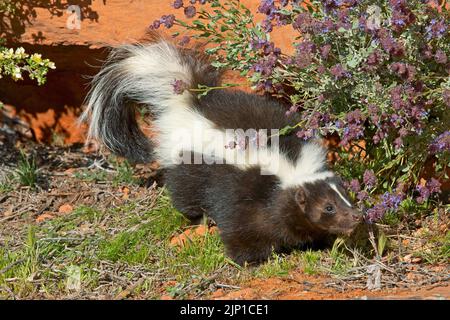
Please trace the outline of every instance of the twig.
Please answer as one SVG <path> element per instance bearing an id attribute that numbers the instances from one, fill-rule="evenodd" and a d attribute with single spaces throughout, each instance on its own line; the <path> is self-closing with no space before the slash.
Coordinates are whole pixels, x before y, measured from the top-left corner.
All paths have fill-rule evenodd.
<path id="1" fill-rule="evenodd" d="M 122 300 L 126 298 L 138 287 L 144 282 L 145 278 L 143 277 L 140 278 L 140 279 L 133 284 L 129 286 L 124 290 L 117 295 L 114 299 L 115 300 Z"/>
<path id="2" fill-rule="evenodd" d="M 7 221 L 21 215 L 26 212 L 30 210 L 27 208 L 25 209 L 23 209 L 18 212 L 14 214 L 1 219 L 0 218 L 0 223 L 6 221 Z"/>
<path id="3" fill-rule="evenodd" d="M 11 295 L 14 300 L 19 300 L 18 298 L 11 289 L 7 286 L 1 286 L 0 289 L 4 289 L 6 291 Z"/>
<path id="4" fill-rule="evenodd" d="M 223 288 L 236 289 L 241 289 L 241 287 L 237 286 L 224 284 L 218 283 L 216 283 L 215 286 Z"/>
<path id="5" fill-rule="evenodd" d="M 4 274 L 5 273 L 11 269 L 15 266 L 22 263 L 27 259 L 23 258 L 21 259 L 20 259 L 10 264 L 1 270 L 0 269 L 0 274 Z"/>

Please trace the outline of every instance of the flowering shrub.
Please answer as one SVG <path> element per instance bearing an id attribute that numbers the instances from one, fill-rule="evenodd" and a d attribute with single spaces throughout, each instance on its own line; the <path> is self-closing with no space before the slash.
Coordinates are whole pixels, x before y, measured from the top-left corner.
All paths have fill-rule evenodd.
<path id="1" fill-rule="evenodd" d="M 41 55 L 36 53 L 31 55 L 26 53 L 24 49 L 20 47 L 15 50 L 0 47 L 0 79 L 4 75 L 8 75 L 14 80 L 22 80 L 24 72 L 28 73 L 30 78 L 37 81 L 40 86 L 45 83 L 46 79 L 45 77 L 49 69 L 55 69 L 55 64 L 47 59 L 42 59 Z"/>
<path id="2" fill-rule="evenodd" d="M 377 221 L 389 212 L 430 210 L 440 205 L 441 184 L 448 176 L 450 161 L 450 60 L 449 13 L 445 8 L 439 12 L 437 2 L 420 0 L 313 0 L 307 1 L 279 0 L 262 0 L 257 10 L 265 16 L 262 23 L 255 24 L 251 12 L 236 0 L 175 0 L 172 7 L 184 11 L 187 21 L 176 19 L 174 15 L 164 16 L 152 24 L 150 28 L 182 26 L 195 38 L 206 40 L 209 46 L 205 53 L 212 55 L 214 66 L 234 69 L 247 77 L 255 90 L 271 94 L 287 103 L 287 114 L 300 112 L 303 120 L 294 127 L 282 128 L 285 134 L 294 134 L 304 140 L 317 136 L 338 136 L 340 143 L 336 149 L 337 157 L 336 168 L 348 181 L 348 186 L 355 199 L 365 212 L 368 222 Z M 293 41 L 296 51 L 292 54 L 283 53 L 270 39 L 270 32 L 279 27 L 294 29 L 299 34 Z M 190 37 L 185 35 L 180 39 L 180 45 L 188 44 Z M 425 164 L 432 168 L 432 174 L 424 175 Z"/>
<path id="3" fill-rule="evenodd" d="M 15 50 L 2 47 L 2 43 L 6 40 L 2 39 L 5 36 L 3 28 L 8 27 L 2 22 L 0 23 L 1 27 L 0 32 L 0 78 L 5 75 L 9 76 L 15 81 L 23 79 L 23 73 L 27 72 L 30 78 L 37 81 L 39 85 L 44 84 L 46 79 L 44 79 L 49 69 L 54 69 L 55 67 L 54 63 L 47 59 L 42 59 L 41 54 L 27 54 L 24 49 L 20 47 Z M 18 2 L 9 0 L 5 0 L 0 3 L 0 14 L 7 17 L 13 15 L 17 9 Z"/>

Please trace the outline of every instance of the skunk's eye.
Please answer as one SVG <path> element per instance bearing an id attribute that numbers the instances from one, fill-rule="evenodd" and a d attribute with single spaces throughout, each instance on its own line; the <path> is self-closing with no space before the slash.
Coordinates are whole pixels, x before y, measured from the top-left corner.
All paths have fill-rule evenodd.
<path id="1" fill-rule="evenodd" d="M 333 214 L 335 213 L 335 209 L 333 205 L 329 204 L 325 207 L 325 212 L 329 214 Z"/>

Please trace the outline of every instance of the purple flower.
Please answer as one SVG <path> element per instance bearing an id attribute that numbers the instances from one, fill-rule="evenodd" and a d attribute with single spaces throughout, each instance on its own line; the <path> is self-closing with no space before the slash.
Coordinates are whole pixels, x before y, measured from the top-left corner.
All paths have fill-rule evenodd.
<path id="1" fill-rule="evenodd" d="M 379 111 L 380 111 L 378 107 L 377 106 L 373 104 L 369 104 L 368 107 L 368 111 L 369 117 L 372 123 L 374 124 L 378 124 L 380 120 Z"/>
<path id="2" fill-rule="evenodd" d="M 150 29 L 157 29 L 159 28 L 161 23 L 160 22 L 159 20 L 155 20 L 150 27 Z"/>
<path id="3" fill-rule="evenodd" d="M 187 88 L 187 84 L 182 80 L 177 80 L 176 78 L 172 83 L 174 93 L 178 94 L 179 95 L 183 93 Z"/>
<path id="4" fill-rule="evenodd" d="M 381 219 L 385 215 L 386 211 L 386 206 L 385 208 L 382 204 L 378 204 L 373 207 L 369 209 L 366 211 L 365 220 L 370 223 L 373 223 Z"/>
<path id="5" fill-rule="evenodd" d="M 381 197 L 381 202 L 376 204 L 371 208 L 366 211 L 365 220 L 370 223 L 373 223 L 383 218 L 386 212 L 393 210 L 397 210 L 401 202 L 404 198 L 403 194 L 397 193 L 393 193 L 385 192 Z"/>
<path id="6" fill-rule="evenodd" d="M 440 38 L 446 34 L 448 27 L 444 20 L 442 19 L 438 21 L 436 19 L 432 19 L 430 23 L 426 28 L 426 38 L 427 40 L 431 40 L 433 38 Z"/>
<path id="7" fill-rule="evenodd" d="M 407 129 L 403 127 L 404 128 L 400 128 L 400 130 L 398 132 L 400 137 L 402 138 L 407 136 L 409 132 L 408 131 Z"/>
<path id="8" fill-rule="evenodd" d="M 171 15 L 163 15 L 160 20 L 160 23 L 164 24 L 166 28 L 171 28 L 174 24 L 175 20 L 175 17 L 172 13 Z"/>
<path id="9" fill-rule="evenodd" d="M 399 57 L 404 55 L 405 48 L 404 48 L 403 44 L 400 43 L 395 40 L 392 36 L 387 29 L 381 28 L 383 29 L 378 30 L 378 34 L 379 40 L 384 50 L 392 56 Z"/>
<path id="10" fill-rule="evenodd" d="M 375 186 L 377 182 L 377 179 L 375 175 L 373 170 L 369 169 L 366 169 L 363 175 L 363 181 L 366 186 L 366 187 L 371 188 Z"/>
<path id="11" fill-rule="evenodd" d="M 359 124 L 365 121 L 365 118 L 362 113 L 360 109 L 357 109 L 348 113 L 347 112 L 346 118 L 347 122 L 352 123 Z"/>
<path id="12" fill-rule="evenodd" d="M 355 110 L 350 112 L 346 115 L 345 120 L 347 124 L 344 128 L 342 138 L 340 145 L 346 145 L 352 140 L 362 137 L 364 134 L 364 128 L 363 124 L 365 120 L 365 118 L 362 113 L 360 109 Z"/>
<path id="13" fill-rule="evenodd" d="M 415 22 L 416 18 L 412 11 L 409 8 L 406 1 L 394 0 L 390 0 L 390 4 L 392 8 L 392 14 L 391 23 L 395 31 L 400 32 L 407 26 Z"/>
<path id="14" fill-rule="evenodd" d="M 395 194 L 387 192 L 382 195 L 382 205 L 387 209 L 392 210 L 396 210 L 400 204 L 403 199 L 403 196 L 400 194 Z"/>
<path id="15" fill-rule="evenodd" d="M 373 137 L 372 137 L 374 144 L 377 144 L 385 138 L 387 134 L 386 133 L 384 130 L 380 129 L 378 129 L 375 133 Z"/>
<path id="16" fill-rule="evenodd" d="M 339 29 L 338 28 L 338 27 L 331 19 L 327 18 L 325 20 L 321 22 L 317 22 L 315 26 L 316 32 L 325 33 L 327 33 L 331 31 Z"/>
<path id="17" fill-rule="evenodd" d="M 367 191 L 362 190 L 357 193 L 357 198 L 359 201 L 363 201 L 369 198 L 369 193 L 368 195 Z"/>
<path id="18" fill-rule="evenodd" d="M 288 109 L 290 110 L 286 111 L 286 115 L 288 116 L 298 111 L 298 110 L 300 106 L 301 105 L 296 104 L 294 105 L 293 105 Z"/>
<path id="19" fill-rule="evenodd" d="M 355 193 L 358 193 L 361 189 L 360 183 L 359 183 L 358 179 L 352 179 L 350 182 L 349 186 L 351 191 Z"/>
<path id="20" fill-rule="evenodd" d="M 258 62 L 253 65 L 253 70 L 259 73 L 264 76 L 270 76 L 272 73 L 276 65 L 278 60 L 276 55 L 274 54 L 269 54 L 269 55 L 262 57 Z"/>
<path id="21" fill-rule="evenodd" d="M 435 154 L 447 151 L 450 151 L 450 131 L 445 131 L 445 132 L 441 134 L 435 139 L 434 139 L 429 148 L 429 152 L 432 154 Z"/>
<path id="22" fill-rule="evenodd" d="M 442 94 L 443 100 L 447 107 L 450 107 L 450 89 L 445 89 Z"/>
<path id="23" fill-rule="evenodd" d="M 307 13 L 299 13 L 295 19 L 292 23 L 293 28 L 301 32 L 302 33 L 311 33 L 315 32 L 320 28 L 319 26 L 319 22 L 309 14 Z"/>
<path id="24" fill-rule="evenodd" d="M 403 139 L 401 137 L 397 137 L 394 141 L 393 143 L 396 150 L 397 148 L 397 150 L 400 149 L 403 145 Z"/>
<path id="25" fill-rule="evenodd" d="M 182 7 L 183 7 L 183 0 L 175 0 L 172 6 L 176 9 L 178 9 Z"/>
<path id="26" fill-rule="evenodd" d="M 427 187 L 426 186 L 418 185 L 416 188 L 420 195 L 416 198 L 416 201 L 420 204 L 424 202 L 429 198 L 430 194 L 430 193 Z"/>
<path id="27" fill-rule="evenodd" d="M 343 133 L 342 139 L 340 143 L 340 145 L 346 145 L 352 140 L 356 140 L 354 139 L 361 138 L 364 134 L 364 128 L 362 125 L 356 124 L 349 124 L 344 128 Z"/>
<path id="28" fill-rule="evenodd" d="M 366 69 L 369 70 L 374 70 L 379 66 L 380 66 L 383 61 L 383 58 L 380 50 L 377 49 L 369 55 L 366 62 Z"/>
<path id="29" fill-rule="evenodd" d="M 426 44 L 425 47 L 422 48 L 422 52 L 421 52 L 424 58 L 429 59 L 431 59 L 433 56 L 433 51 L 432 53 L 433 48 L 428 44 Z"/>
<path id="30" fill-rule="evenodd" d="M 184 8 L 184 13 L 187 18 L 193 18 L 196 14 L 196 10 L 195 6 L 189 6 Z"/>
<path id="31" fill-rule="evenodd" d="M 419 193 L 419 195 L 416 199 L 417 203 L 422 203 L 429 199 L 430 196 L 434 193 L 440 193 L 441 191 L 441 184 L 437 179 L 433 178 L 432 178 L 428 181 L 427 181 L 425 185 L 417 185 L 416 189 Z"/>
<path id="32" fill-rule="evenodd" d="M 401 86 L 397 86 L 393 88 L 390 93 L 391 97 L 391 102 L 394 109 L 398 111 L 404 108 L 405 106 L 405 101 L 403 100 L 402 93 L 402 88 Z"/>
<path id="33" fill-rule="evenodd" d="M 316 46 L 313 42 L 309 41 L 303 41 L 297 44 L 297 55 L 310 55 L 316 52 Z"/>
<path id="34" fill-rule="evenodd" d="M 188 36 L 183 36 L 181 40 L 180 40 L 178 44 L 181 46 L 183 46 L 187 45 L 190 41 L 190 37 Z"/>
<path id="35" fill-rule="evenodd" d="M 267 80 L 263 82 L 263 87 L 264 91 L 269 92 L 273 92 L 274 87 L 272 82 L 271 80 Z"/>
<path id="36" fill-rule="evenodd" d="M 264 13 L 262 14 L 268 15 L 272 14 L 276 9 L 274 4 L 274 0 L 262 0 L 257 10 L 258 10 L 259 13 Z"/>
<path id="37" fill-rule="evenodd" d="M 434 57 L 436 62 L 440 64 L 446 64 L 448 60 L 446 55 L 444 51 L 440 49 L 438 49 L 435 54 Z"/>
<path id="38" fill-rule="evenodd" d="M 302 139 L 304 140 L 308 140 L 308 139 L 313 137 L 314 135 L 314 131 L 313 129 L 309 129 L 305 130 L 304 129 L 300 130 L 296 133 L 297 137 Z"/>
<path id="39" fill-rule="evenodd" d="M 406 63 L 397 62 L 390 64 L 390 67 L 391 71 L 395 73 L 400 77 L 408 82 L 409 82 L 413 81 L 416 74 L 416 69 L 412 66 Z"/>
<path id="40" fill-rule="evenodd" d="M 257 50 L 265 48 L 269 43 L 269 41 L 265 39 L 258 38 L 253 40 L 252 40 L 250 44 L 252 48 Z"/>
<path id="41" fill-rule="evenodd" d="M 349 76 L 349 74 L 340 63 L 339 63 L 331 67 L 330 71 L 333 76 L 337 79 L 340 79 L 344 77 L 345 76 Z"/>
<path id="42" fill-rule="evenodd" d="M 320 52 L 323 59 L 326 60 L 328 59 L 329 54 L 331 50 L 331 45 L 327 44 L 325 45 L 324 45 L 320 48 Z"/>
<path id="43" fill-rule="evenodd" d="M 273 31 L 273 25 L 271 21 L 269 20 L 271 19 L 264 19 L 261 25 L 264 31 L 264 32 L 269 33 Z"/>
<path id="44" fill-rule="evenodd" d="M 441 184 L 437 179 L 433 178 L 431 178 L 427 183 L 426 185 L 430 193 L 440 193 L 441 191 Z"/>

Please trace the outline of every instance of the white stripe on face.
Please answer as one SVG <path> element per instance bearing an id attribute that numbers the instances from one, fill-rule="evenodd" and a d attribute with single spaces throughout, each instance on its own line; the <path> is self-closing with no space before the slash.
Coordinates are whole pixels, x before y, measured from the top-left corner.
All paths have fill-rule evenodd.
<path id="1" fill-rule="evenodd" d="M 330 186 L 340 197 L 349 207 L 352 207 L 352 205 L 339 191 L 336 185 L 332 183 L 329 183 Z"/>

